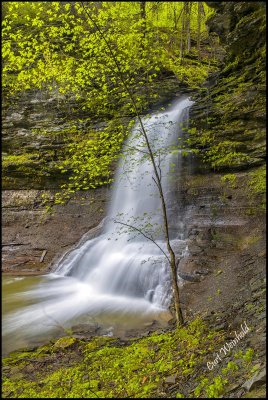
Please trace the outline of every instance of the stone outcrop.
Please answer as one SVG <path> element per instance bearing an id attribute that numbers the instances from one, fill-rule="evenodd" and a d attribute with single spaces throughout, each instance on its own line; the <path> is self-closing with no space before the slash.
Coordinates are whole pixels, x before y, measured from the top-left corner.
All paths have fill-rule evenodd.
<path id="1" fill-rule="evenodd" d="M 265 159 L 265 129 L 266 125 L 265 102 L 265 26 L 265 2 L 214 2 L 209 4 L 216 8 L 216 13 L 207 23 L 209 30 L 218 36 L 227 53 L 219 71 L 210 76 L 204 87 L 203 91 L 196 98 L 196 102 L 191 111 L 193 126 L 197 129 L 192 136 L 193 144 L 202 150 L 202 158 L 208 161 L 217 170 L 237 170 L 262 165 Z"/>
<path id="2" fill-rule="evenodd" d="M 55 268 L 55 262 L 60 258 L 69 250 L 89 231 L 98 226 L 106 214 L 107 203 L 110 197 L 110 191 L 107 187 L 89 191 L 77 193 L 75 197 L 65 205 L 55 205 L 52 214 L 47 212 L 45 207 L 42 203 L 42 194 L 53 197 L 54 191 L 22 190 L 2 191 L 2 220 L 3 224 L 2 235 L 2 271 L 14 274 L 39 274 Z"/>
<path id="3" fill-rule="evenodd" d="M 78 102 L 71 99 L 67 99 L 63 96 L 56 93 L 50 93 L 38 91 L 27 91 L 11 99 L 4 99 L 3 103 L 2 120 L 2 124 L 3 130 L 2 135 L 3 167 L 3 189 L 50 189 L 58 187 L 66 179 L 66 175 L 61 174 L 57 166 L 57 161 L 64 156 L 64 152 L 67 144 L 66 137 L 70 131 L 72 131 L 74 126 L 80 127 L 81 121 L 86 124 L 86 116 L 79 106 Z"/>

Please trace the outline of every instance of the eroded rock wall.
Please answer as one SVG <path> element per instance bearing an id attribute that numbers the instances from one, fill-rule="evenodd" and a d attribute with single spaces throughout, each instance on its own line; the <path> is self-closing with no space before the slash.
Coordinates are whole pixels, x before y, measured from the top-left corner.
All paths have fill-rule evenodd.
<path id="1" fill-rule="evenodd" d="M 107 187 L 84 192 L 79 192 L 66 205 L 55 205 L 52 214 L 47 212 L 45 207 L 42 203 L 42 194 L 53 197 L 53 191 L 23 190 L 4 191 L 2 194 L 2 221 L 3 225 L 2 234 L 2 271 L 17 274 L 39 273 L 46 272 L 55 267 L 54 263 L 70 249 L 80 241 L 81 237 L 89 231 L 93 229 L 92 234 L 94 234 L 94 230 L 106 215 L 107 203 L 110 197 L 110 191 Z"/>
<path id="2" fill-rule="evenodd" d="M 210 76 L 191 111 L 193 125 L 196 129 L 192 137 L 194 146 L 201 148 L 201 157 L 208 161 L 215 170 L 236 170 L 258 166 L 264 163 L 266 153 L 265 140 L 266 114 L 265 105 L 266 101 L 265 68 L 265 47 L 266 43 L 265 34 L 266 25 L 265 2 L 211 2 L 217 13 L 206 23 L 211 33 L 218 36 L 227 53 L 219 71 Z"/>
<path id="3" fill-rule="evenodd" d="M 12 99 L 4 99 L 3 103 L 2 118 L 2 140 L 3 162 L 3 171 L 2 176 L 4 189 L 46 189 L 57 188 L 67 178 L 57 170 L 57 161 L 64 156 L 64 152 L 66 145 L 66 134 L 71 131 L 74 125 L 79 127 L 79 120 L 86 122 L 86 115 L 82 111 L 77 102 L 68 100 L 56 93 L 48 93 L 44 91 L 29 91 L 20 94 Z"/>

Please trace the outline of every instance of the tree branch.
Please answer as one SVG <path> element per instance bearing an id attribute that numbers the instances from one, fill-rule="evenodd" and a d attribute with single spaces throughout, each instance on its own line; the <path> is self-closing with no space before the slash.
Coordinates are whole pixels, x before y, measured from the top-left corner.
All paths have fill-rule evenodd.
<path id="1" fill-rule="evenodd" d="M 167 259 L 170 265 L 170 261 L 167 255 L 162 248 L 158 245 L 156 241 L 149 236 L 148 236 L 140 229 L 132 225 L 115 220 L 114 219 L 114 223 L 122 225 L 130 228 L 137 231 L 138 232 L 142 235 L 147 239 L 151 241 L 157 246 Z"/>
<path id="2" fill-rule="evenodd" d="M 162 177 L 161 164 L 160 151 L 158 154 L 158 163 L 159 177 L 161 183 Z"/>
<path id="3" fill-rule="evenodd" d="M 156 185 L 159 191 L 159 187 L 158 183 L 154 177 L 152 177 L 152 178 Z"/>
<path id="4" fill-rule="evenodd" d="M 147 151 L 141 150 L 139 148 L 125 144 L 125 146 L 133 150 L 140 152 L 144 154 L 149 155 L 149 153 Z"/>

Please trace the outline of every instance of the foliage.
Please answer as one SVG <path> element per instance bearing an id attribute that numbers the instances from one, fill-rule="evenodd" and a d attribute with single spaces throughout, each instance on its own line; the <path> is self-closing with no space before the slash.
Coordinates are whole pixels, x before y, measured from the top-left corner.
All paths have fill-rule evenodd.
<path id="1" fill-rule="evenodd" d="M 205 155 L 205 159 L 210 162 L 211 166 L 215 168 L 222 166 L 235 166 L 245 161 L 247 161 L 251 158 L 248 155 L 237 150 L 240 144 L 239 142 L 224 140 L 215 145 L 210 146 Z"/>
<path id="2" fill-rule="evenodd" d="M 6 98 L 12 96 L 16 93 L 33 89 L 53 91 L 56 96 L 64 94 L 66 101 L 76 100 L 92 121 L 98 119 L 109 119 L 113 127 L 101 133 L 83 129 L 81 133 L 87 136 L 92 132 L 92 141 L 85 139 L 74 143 L 70 132 L 70 142 L 64 162 L 59 166 L 62 171 L 67 170 L 71 175 L 70 183 L 63 186 L 63 196 L 58 196 L 60 201 L 75 191 L 109 183 L 112 178 L 112 166 L 118 155 L 123 140 L 127 133 L 125 121 L 123 125 L 126 132 L 122 132 L 122 123 L 118 117 L 122 115 L 133 115 L 135 111 L 122 80 L 131 91 L 137 110 L 142 113 L 158 96 L 158 83 L 163 75 L 175 75 L 184 82 L 196 87 L 202 82 L 213 67 L 208 64 L 209 52 L 203 44 L 201 60 L 197 60 L 196 47 L 184 51 L 185 61 L 179 51 L 182 32 L 182 17 L 185 12 L 183 2 L 146 2 L 145 11 L 145 21 L 141 11 L 140 2 L 75 2 L 71 3 L 59 2 L 6 2 L 3 6 L 2 40 L 3 46 L 3 92 Z M 191 37 L 194 42 L 200 36 L 202 40 L 207 40 L 208 34 L 205 25 L 205 14 L 212 13 L 204 2 L 204 15 L 198 15 L 198 1 L 191 4 Z M 107 42 L 116 57 L 116 63 L 107 50 Z M 102 146 L 101 156 L 93 148 Z M 96 26 L 103 30 L 105 37 L 101 36 Z M 87 18 L 85 11 L 89 13 L 92 19 Z"/>
<path id="3" fill-rule="evenodd" d="M 81 189 L 86 190 L 99 186 L 109 184 L 112 180 L 111 163 L 116 161 L 119 157 L 122 143 L 128 130 L 122 125 L 110 123 L 106 128 L 101 131 L 92 133 L 91 137 L 85 138 L 82 132 L 71 142 L 67 146 L 66 157 L 58 163 L 58 168 L 62 173 L 73 172 L 68 183 L 64 183 L 61 187 L 63 190 L 56 195 L 56 204 L 63 203 L 69 198 L 71 194 Z"/>
<path id="4" fill-rule="evenodd" d="M 265 194 L 266 190 L 266 170 L 265 166 L 262 166 L 255 171 L 251 173 L 250 173 L 249 177 L 250 177 L 248 184 L 250 188 L 253 192 L 257 194 L 258 193 Z"/>
<path id="5" fill-rule="evenodd" d="M 234 188 L 236 183 L 237 178 L 235 174 L 225 174 L 222 178 L 221 176 L 221 181 L 224 182 L 228 182 L 232 188 Z"/>
<path id="6" fill-rule="evenodd" d="M 248 348 L 243 356 L 242 355 L 243 360 L 244 360 L 248 363 L 250 363 L 252 360 L 254 354 L 254 350 L 252 348 Z"/>
<path id="7" fill-rule="evenodd" d="M 222 371 L 222 373 L 225 375 L 229 373 L 227 372 L 234 371 L 238 370 L 238 367 L 239 369 L 238 365 L 233 361 L 229 361 L 226 367 L 227 368 L 223 368 Z"/>
<path id="8" fill-rule="evenodd" d="M 224 390 L 224 384 L 228 383 L 227 382 L 227 380 L 222 378 L 221 376 L 216 376 L 218 377 L 215 377 L 212 384 L 207 386 L 206 390 L 206 394 L 208 398 L 219 398 L 219 396 L 223 394 Z"/>
<path id="9" fill-rule="evenodd" d="M 195 389 L 194 392 L 195 396 L 200 397 L 200 395 L 203 391 L 207 398 L 217 398 L 223 394 L 224 392 L 224 387 L 227 382 L 228 382 L 227 379 L 224 379 L 220 376 L 216 376 L 213 380 L 211 384 L 209 384 L 209 379 L 207 378 L 203 378 L 199 384 Z"/>
<path id="10" fill-rule="evenodd" d="M 71 5 L 60 2 L 45 3 L 41 2 L 31 2 L 25 3 L 13 2 L 5 3 L 4 10 L 3 30 L 4 86 L 13 91 L 34 87 L 41 88 L 48 86 L 49 89 L 56 88 L 62 93 L 75 93 L 77 97 L 86 96 L 85 106 L 91 107 L 103 100 L 102 107 L 109 107 L 108 99 L 111 95 L 121 101 L 127 94 L 123 92 L 117 93 L 122 87 L 115 73 L 115 65 L 107 54 L 104 41 L 100 37 L 92 21 L 86 19 L 82 3 L 75 2 Z M 92 2 L 83 2 L 85 6 L 101 28 L 105 30 L 105 34 L 107 39 L 116 53 L 124 77 L 129 85 L 143 85 L 152 81 L 158 74 L 164 63 L 171 58 L 176 58 L 176 50 L 179 39 L 178 34 L 180 20 L 175 17 L 182 12 L 183 3 L 166 3 L 147 5 L 146 16 L 146 33 L 142 32 L 144 22 L 140 14 L 140 2 L 127 3 L 107 2 L 98 3 Z M 191 27 L 193 37 L 196 37 L 197 21 L 193 18 L 197 8 L 197 2 L 193 2 Z M 207 35 L 204 17 L 201 22 L 201 34 L 205 39 Z M 187 72 L 188 68 L 181 65 L 181 69 Z M 139 74 L 139 82 L 134 78 Z M 204 2 L 203 7 L 209 10 Z M 140 99 L 136 98 L 137 104 Z M 195 67 L 200 68 L 200 64 Z"/>

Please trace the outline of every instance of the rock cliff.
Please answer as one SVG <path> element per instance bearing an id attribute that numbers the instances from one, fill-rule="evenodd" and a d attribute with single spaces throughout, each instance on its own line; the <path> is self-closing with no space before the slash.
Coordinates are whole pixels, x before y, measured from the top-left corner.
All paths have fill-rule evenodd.
<path id="1" fill-rule="evenodd" d="M 266 119 L 265 108 L 265 33 L 266 19 L 264 2 L 214 2 L 209 4 L 216 8 L 216 14 L 207 22 L 210 32 L 218 36 L 225 49 L 226 54 L 219 71 L 210 76 L 201 92 L 197 97 L 196 104 L 192 107 L 193 129 L 192 133 L 193 146 L 197 146 L 201 151 L 203 160 L 210 163 L 215 170 L 236 170 L 263 165 L 265 158 L 265 123 Z"/>

